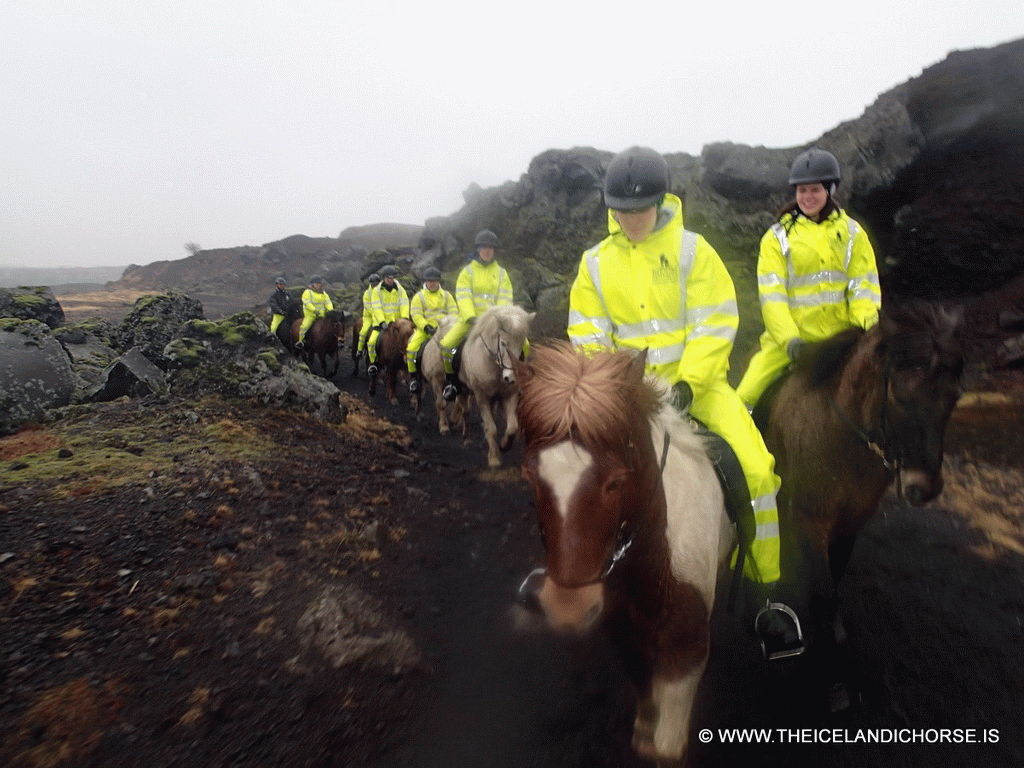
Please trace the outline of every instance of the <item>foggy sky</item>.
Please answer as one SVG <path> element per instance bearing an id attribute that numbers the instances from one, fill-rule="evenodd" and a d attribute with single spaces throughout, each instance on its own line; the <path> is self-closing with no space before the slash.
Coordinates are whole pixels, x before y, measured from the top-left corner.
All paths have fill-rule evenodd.
<path id="1" fill-rule="evenodd" d="M 635 143 L 693 155 L 714 140 L 779 147 L 806 144 L 841 122 L 856 118 L 882 93 L 916 75 L 954 50 L 991 46 L 1024 36 L 1024 4 L 1017 0 L 979 0 L 966 12 L 952 0 L 803 4 L 736 3 L 608 4 L 522 2 L 494 4 L 314 1 L 252 3 L 233 0 L 133 2 L 9 3 L 0 26 L 0 133 L 4 153 L 0 206 L 0 263 L 10 266 L 120 265 L 184 258 L 186 241 L 206 248 L 255 245 L 296 234 L 335 236 L 347 226 L 380 222 L 414 223 L 456 212 L 470 183 L 488 187 L 519 178 L 533 157 L 547 149 L 591 146 L 615 152 Z"/>

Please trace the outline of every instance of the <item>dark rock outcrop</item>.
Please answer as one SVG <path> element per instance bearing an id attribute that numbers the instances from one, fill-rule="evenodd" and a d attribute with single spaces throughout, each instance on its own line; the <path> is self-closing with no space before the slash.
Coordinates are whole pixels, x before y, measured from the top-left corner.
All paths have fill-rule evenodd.
<path id="1" fill-rule="evenodd" d="M 138 347 L 148 359 L 163 369 L 169 368 L 170 362 L 163 354 L 164 348 L 181 326 L 190 320 L 203 319 L 203 308 L 200 302 L 186 295 L 172 292 L 165 294 L 139 297 L 130 313 L 124 319 L 118 328 L 116 341 L 119 349 Z"/>
<path id="2" fill-rule="evenodd" d="M 48 410 L 69 404 L 75 385 L 75 379 L 72 361 L 46 325 L 36 320 L 23 321 L 8 319 L 0 322 L 0 436 L 9 434 L 25 423 L 44 419 Z"/>
<path id="3" fill-rule="evenodd" d="M 37 320 L 52 328 L 56 328 L 65 322 L 65 317 L 63 309 L 49 288 L 44 286 L 23 286 L 16 288 L 0 288 L 0 317 L 7 317 L 25 320 Z"/>

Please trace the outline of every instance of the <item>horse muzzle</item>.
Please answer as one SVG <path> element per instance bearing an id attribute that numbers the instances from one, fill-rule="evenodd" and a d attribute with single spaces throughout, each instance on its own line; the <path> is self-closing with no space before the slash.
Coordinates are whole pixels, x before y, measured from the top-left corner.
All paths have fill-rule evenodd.
<path id="1" fill-rule="evenodd" d="M 545 619 L 550 627 L 557 631 L 582 635 L 592 629 L 602 614 L 604 606 L 604 584 L 599 581 L 577 587 L 562 587 L 549 577 L 545 569 L 539 568 L 530 573 L 519 588 L 518 602 L 526 610 Z"/>
<path id="2" fill-rule="evenodd" d="M 510 385 L 515 383 L 515 378 L 514 371 L 510 368 L 502 368 L 501 374 L 501 378 L 504 384 Z"/>
<path id="3" fill-rule="evenodd" d="M 901 469 L 899 479 L 902 486 L 902 498 L 914 506 L 920 506 L 937 497 L 943 489 L 943 481 L 941 471 L 933 474 L 920 469 Z"/>

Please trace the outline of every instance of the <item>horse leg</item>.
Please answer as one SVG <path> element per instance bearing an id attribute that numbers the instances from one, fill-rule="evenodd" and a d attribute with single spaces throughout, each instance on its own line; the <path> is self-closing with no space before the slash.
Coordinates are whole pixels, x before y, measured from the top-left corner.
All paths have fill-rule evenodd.
<path id="1" fill-rule="evenodd" d="M 495 402 L 481 402 L 480 405 L 481 418 L 483 423 L 484 433 L 488 448 L 488 466 L 492 468 L 496 468 L 500 466 L 501 460 L 497 437 L 497 427 L 494 415 Z"/>
<path id="2" fill-rule="evenodd" d="M 389 402 L 392 406 L 396 406 L 398 403 L 398 399 L 396 390 L 398 371 L 394 366 L 389 365 L 386 372 L 387 392 Z"/>
<path id="3" fill-rule="evenodd" d="M 519 426 L 517 416 L 518 394 L 514 393 L 503 400 L 505 423 L 505 431 L 500 446 L 500 450 L 504 452 L 508 451 L 511 447 L 518 432 Z"/>
<path id="4" fill-rule="evenodd" d="M 370 396 L 374 396 L 376 392 L 377 378 L 377 373 L 371 374 L 373 375 L 368 374 L 369 381 L 368 386 L 368 392 Z"/>
<path id="5" fill-rule="evenodd" d="M 816 553 L 809 570 L 810 576 L 809 612 L 813 634 L 813 643 L 810 656 L 814 674 L 813 679 L 822 681 L 826 687 L 826 703 L 830 712 L 835 713 L 847 709 L 851 702 L 847 681 L 851 661 L 845 639 L 845 633 L 838 611 L 838 598 L 833 573 L 836 568 L 826 554 Z M 847 559 L 854 543 L 850 540 L 836 547 L 837 556 Z M 838 568 L 840 572 L 846 566 L 844 561 Z"/>

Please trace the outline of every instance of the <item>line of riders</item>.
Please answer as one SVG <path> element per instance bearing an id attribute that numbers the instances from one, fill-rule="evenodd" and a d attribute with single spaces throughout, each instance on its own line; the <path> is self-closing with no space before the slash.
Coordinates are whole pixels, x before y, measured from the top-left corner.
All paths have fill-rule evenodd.
<path id="1" fill-rule="evenodd" d="M 869 328 L 877 323 L 881 294 L 874 251 L 864 230 L 833 199 L 842 174 L 836 156 L 816 147 L 798 155 L 788 173 L 793 196 L 761 239 L 756 279 L 765 327 L 760 346 L 735 390 L 725 379 L 739 318 L 735 290 L 722 259 L 703 237 L 684 228 L 682 202 L 671 190 L 667 161 L 653 149 L 632 147 L 612 158 L 602 182 L 610 234 L 583 254 L 570 294 L 567 334 L 571 344 L 587 352 L 603 348 L 648 350 L 647 372 L 671 387 L 673 405 L 721 436 L 733 449 L 745 476 L 755 523 L 755 538 L 743 571 L 764 602 L 753 623 L 767 659 L 799 655 L 804 648 L 799 620 L 792 608 L 771 598 L 780 576 L 780 544 L 777 497 L 780 484 L 772 457 L 749 413 L 764 390 L 798 358 L 805 344 L 824 340 L 849 327 Z M 376 336 L 398 317 L 410 317 L 417 328 L 407 347 L 411 392 L 421 388 L 416 355 L 447 314 L 458 319 L 440 341 L 446 374 L 445 400 L 455 400 L 459 385 L 452 367 L 453 356 L 476 318 L 491 306 L 513 303 L 513 290 L 508 274 L 495 260 L 498 237 L 486 229 L 475 237 L 473 258 L 459 273 L 454 297 L 440 286 L 440 272 L 432 267 L 424 273 L 425 287 L 409 300 L 393 266 L 385 266 L 364 293 L 363 327 L 357 354 L 369 354 L 370 373 L 374 372 Z M 317 277 L 303 296 L 303 332 L 332 306 Z M 275 329 L 280 306 L 271 300 Z"/>

